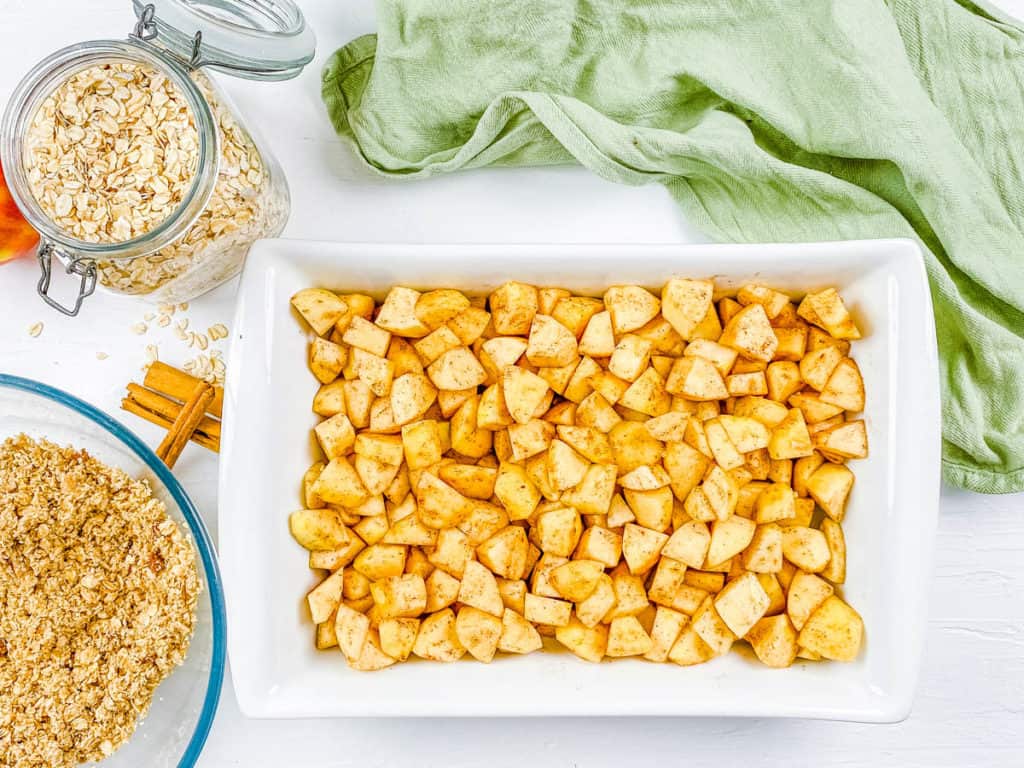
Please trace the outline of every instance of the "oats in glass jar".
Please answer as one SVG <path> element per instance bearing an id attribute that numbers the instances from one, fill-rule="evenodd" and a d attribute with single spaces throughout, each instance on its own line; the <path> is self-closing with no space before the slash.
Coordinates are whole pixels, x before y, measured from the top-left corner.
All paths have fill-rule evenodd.
<path id="1" fill-rule="evenodd" d="M 44 212 L 67 233 L 80 240 L 93 243 L 122 243 L 146 234 L 173 214 L 190 190 L 197 171 L 199 140 L 194 117 L 181 91 L 168 77 L 143 64 L 125 61 L 114 61 L 85 68 L 69 77 L 44 100 L 33 119 L 26 140 L 24 162 L 32 194 Z"/>
<path id="2" fill-rule="evenodd" d="M 206 76 L 201 73 L 193 73 L 192 78 L 207 101 L 214 116 L 220 151 L 217 180 L 207 205 L 183 237 L 154 254 L 125 261 L 99 261 L 100 282 L 124 293 L 149 295 L 158 291 L 163 298 L 171 299 L 203 292 L 237 273 L 252 242 L 279 231 L 287 217 L 287 192 L 282 189 L 280 181 L 275 187 L 258 148 Z"/>

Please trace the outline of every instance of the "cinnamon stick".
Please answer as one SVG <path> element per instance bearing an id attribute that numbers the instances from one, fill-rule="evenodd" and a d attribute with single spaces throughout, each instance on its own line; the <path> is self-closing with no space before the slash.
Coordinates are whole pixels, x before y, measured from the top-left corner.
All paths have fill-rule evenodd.
<path id="1" fill-rule="evenodd" d="M 155 361 L 150 365 L 143 382 L 146 387 L 184 402 L 188 400 L 193 393 L 197 385 L 203 382 L 199 379 L 159 361 Z M 223 387 L 213 387 L 214 395 L 212 400 L 207 407 L 207 411 L 218 418 L 222 417 L 223 401 Z"/>
<path id="2" fill-rule="evenodd" d="M 168 431 L 173 425 L 174 419 L 167 418 L 147 409 L 131 398 L 123 398 L 121 405 L 122 409 L 162 428 Z M 192 435 L 191 440 L 197 444 L 214 452 L 219 452 L 219 439 L 211 436 L 197 429 Z"/>
<path id="3" fill-rule="evenodd" d="M 127 384 L 128 398 L 143 408 L 160 416 L 170 424 L 176 420 L 182 408 L 181 404 L 160 394 L 133 383 Z M 204 415 L 196 428 L 196 432 L 219 440 L 221 433 L 221 422 Z"/>
<path id="4" fill-rule="evenodd" d="M 213 387 L 204 382 L 199 382 L 186 401 L 179 415 L 157 450 L 157 455 L 169 468 L 173 467 L 185 446 L 190 440 L 195 430 L 206 411 L 210 407 L 215 395 Z"/>

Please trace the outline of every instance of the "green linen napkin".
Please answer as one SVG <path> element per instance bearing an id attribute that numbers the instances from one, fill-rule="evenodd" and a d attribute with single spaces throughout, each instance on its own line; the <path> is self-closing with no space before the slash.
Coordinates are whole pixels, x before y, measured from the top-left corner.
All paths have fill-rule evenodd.
<path id="1" fill-rule="evenodd" d="M 1024 490 L 1024 33 L 1016 23 L 965 0 L 379 0 L 379 34 L 359 38 L 333 54 L 323 74 L 323 97 L 335 128 L 377 173 L 412 179 L 483 166 L 579 162 L 604 178 L 628 184 L 661 183 L 686 214 L 713 238 L 732 241 L 798 241 L 915 235 L 925 245 L 937 323 L 943 396 L 943 468 L 947 481 L 982 493 Z"/>

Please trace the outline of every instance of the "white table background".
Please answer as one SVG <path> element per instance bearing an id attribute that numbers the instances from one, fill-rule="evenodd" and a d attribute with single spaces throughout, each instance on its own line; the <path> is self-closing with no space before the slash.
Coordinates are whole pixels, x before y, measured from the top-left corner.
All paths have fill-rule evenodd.
<path id="1" fill-rule="evenodd" d="M 583 766 L 737 762 L 775 766 L 1021 766 L 1024 755 L 1024 495 L 984 496 L 943 490 L 926 651 L 914 712 L 905 723 L 889 726 L 749 719 L 387 720 L 257 721 L 240 715 L 229 678 L 200 768 L 320 768 L 405 766 L 475 768 Z M 609 184 L 578 168 L 477 171 L 420 183 L 401 184 L 374 179 L 360 169 L 330 128 L 319 99 L 319 74 L 325 56 L 351 38 L 374 29 L 374 5 L 367 0 L 299 0 L 320 39 L 317 59 L 297 81 L 263 85 L 220 78 L 250 123 L 258 126 L 289 176 L 294 203 L 286 237 L 359 241 L 510 242 L 673 242 L 705 239 L 685 223 L 661 187 L 637 189 Z M 129 329 L 149 308 L 137 301 L 96 294 L 77 319 L 63 318 L 35 297 L 35 259 L 0 266 L 0 371 L 35 378 L 69 390 L 120 417 L 155 447 L 159 430 L 117 410 L 126 381 L 139 380 L 145 344 L 159 343 L 161 359 L 180 366 L 192 353 L 165 328 L 139 337 Z M 58 47 L 86 39 L 124 36 L 134 22 L 129 0 L 0 0 L 0 108 L 28 66 Z M 190 445 L 176 471 L 216 536 L 216 457 Z M 232 319 L 234 282 L 192 303 L 186 315 L 196 329 Z M 1006 10 L 1024 17 L 1024 0 L 1000 0 Z M 45 324 L 41 336 L 30 339 L 26 328 L 39 320 Z"/>

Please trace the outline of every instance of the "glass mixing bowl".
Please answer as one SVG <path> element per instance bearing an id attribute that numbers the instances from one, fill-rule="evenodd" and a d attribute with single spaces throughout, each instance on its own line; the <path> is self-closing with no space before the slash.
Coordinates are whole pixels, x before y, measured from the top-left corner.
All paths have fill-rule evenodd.
<path id="1" fill-rule="evenodd" d="M 222 584 L 211 539 L 194 505 L 170 471 L 136 435 L 105 413 L 65 392 L 31 380 L 0 373 L 0 441 L 19 433 L 85 449 L 103 462 L 120 468 L 134 478 L 146 480 L 197 550 L 202 589 L 197 602 L 195 631 L 184 662 L 157 688 L 151 707 L 128 743 L 110 757 L 96 764 L 104 768 L 191 768 L 195 764 L 207 738 L 219 702 L 225 668 L 226 622 Z"/>

